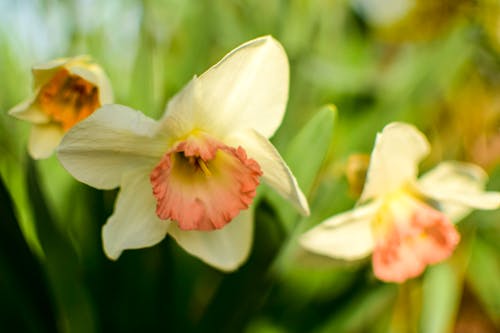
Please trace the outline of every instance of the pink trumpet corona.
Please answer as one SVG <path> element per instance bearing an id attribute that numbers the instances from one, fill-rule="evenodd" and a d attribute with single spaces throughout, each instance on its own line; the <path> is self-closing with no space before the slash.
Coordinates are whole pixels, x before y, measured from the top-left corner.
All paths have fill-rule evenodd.
<path id="1" fill-rule="evenodd" d="M 189 139 L 178 144 L 170 151 L 166 153 L 160 162 L 153 170 L 150 177 L 153 188 L 153 193 L 157 201 L 157 207 L 156 212 L 159 218 L 176 221 L 182 230 L 208 230 L 221 229 L 243 210 L 248 208 L 256 194 L 256 189 L 259 184 L 259 178 L 262 174 L 260 167 L 256 161 L 247 157 L 245 150 L 241 147 L 235 148 L 229 147 L 215 140 L 205 137 L 197 140 Z"/>

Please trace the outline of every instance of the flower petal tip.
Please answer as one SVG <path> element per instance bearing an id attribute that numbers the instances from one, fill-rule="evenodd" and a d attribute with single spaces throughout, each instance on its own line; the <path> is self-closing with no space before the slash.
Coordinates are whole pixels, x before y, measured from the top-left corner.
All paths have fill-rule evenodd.
<path id="1" fill-rule="evenodd" d="M 242 266 L 249 256 L 253 238 L 253 212 L 251 208 L 239 213 L 232 222 L 221 229 L 208 232 L 200 231 L 184 231 L 180 229 L 177 224 L 172 223 L 169 233 L 184 250 L 196 257 L 205 263 L 224 272 L 230 272 L 235 270 Z"/>
<path id="2" fill-rule="evenodd" d="M 300 214 L 305 217 L 310 216 L 310 208 L 307 199 L 301 190 L 299 189 L 297 196 L 298 198 L 298 206 Z"/>
<path id="3" fill-rule="evenodd" d="M 363 259 L 370 255 L 374 246 L 374 242 L 371 230 L 370 222 L 373 210 L 371 206 L 366 206 L 357 209 L 333 216 L 302 235 L 299 240 L 299 244 L 308 251 L 336 259 L 349 260 L 358 260 Z"/>
<path id="4" fill-rule="evenodd" d="M 110 235 L 110 229 L 108 223 L 103 226 L 101 233 L 103 246 L 104 255 L 111 260 L 116 261 L 121 255 L 124 249 L 120 249 L 116 246 L 112 246 L 117 244 L 110 241 L 112 239 L 112 235 Z"/>
<path id="5" fill-rule="evenodd" d="M 359 202 L 365 202 L 371 199 L 394 191 L 408 183 L 413 182 L 417 179 L 418 171 L 418 165 L 423 158 L 429 154 L 430 150 L 430 145 L 426 137 L 414 126 L 406 123 L 394 122 L 385 126 L 381 132 L 377 134 L 374 147 L 370 159 L 370 164 L 368 168 L 365 185 Z"/>

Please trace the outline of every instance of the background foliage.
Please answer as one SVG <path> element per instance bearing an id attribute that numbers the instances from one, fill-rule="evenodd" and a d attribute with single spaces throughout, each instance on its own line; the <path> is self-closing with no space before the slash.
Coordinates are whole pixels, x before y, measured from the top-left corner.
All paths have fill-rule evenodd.
<path id="1" fill-rule="evenodd" d="M 393 1 L 389 0 L 234 0 L 130 0 L 16 1 L 2 0 L 0 8 L 0 330 L 23 332 L 264 332 L 497 332 L 500 328 L 500 212 L 475 212 L 459 225 L 463 240 L 451 259 L 428 269 L 423 276 L 401 285 L 381 283 L 374 278 L 368 261 L 347 264 L 309 255 L 297 249 L 296 236 L 334 213 L 349 209 L 358 197 L 375 133 L 392 120 L 412 122 L 427 134 L 433 146 L 432 155 L 422 164 L 425 171 L 444 158 L 480 163 L 490 175 L 489 189 L 500 190 L 500 3 L 496 0 Z M 247 263 L 235 273 L 224 275 L 185 253 L 169 238 L 153 248 L 125 252 L 116 263 L 106 259 L 102 251 L 100 229 L 112 211 L 116 191 L 97 191 L 73 180 L 54 158 L 34 162 L 25 154 L 29 125 L 6 116 L 8 109 L 28 96 L 31 88 L 30 66 L 57 57 L 90 53 L 106 70 L 112 82 L 117 103 L 128 105 L 158 119 L 168 100 L 195 74 L 200 74 L 230 50 L 245 41 L 269 33 L 283 43 L 289 57 L 291 69 L 290 97 L 285 120 L 273 141 L 295 173 L 311 204 L 312 216 L 302 219 L 267 188 L 260 190 L 256 205 L 254 248 Z"/>

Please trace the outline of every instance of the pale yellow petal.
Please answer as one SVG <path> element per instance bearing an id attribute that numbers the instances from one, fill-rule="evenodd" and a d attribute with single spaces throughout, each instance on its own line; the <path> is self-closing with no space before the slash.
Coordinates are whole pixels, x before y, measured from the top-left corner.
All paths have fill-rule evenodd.
<path id="1" fill-rule="evenodd" d="M 50 117 L 39 108 L 37 103 L 35 102 L 36 98 L 36 93 L 33 96 L 22 102 L 10 109 L 8 113 L 12 116 L 18 119 L 28 121 L 37 124 L 42 124 L 50 122 Z"/>
<path id="2" fill-rule="evenodd" d="M 270 141 L 256 131 L 252 130 L 242 131 L 236 135 L 228 139 L 229 144 L 235 146 L 241 146 L 246 152 L 249 157 L 257 161 L 263 172 L 262 180 L 283 197 L 291 202 L 298 210 L 302 214 L 307 216 L 310 212 L 307 200 L 299 186 L 295 177 L 290 169 L 279 153 Z"/>
<path id="3" fill-rule="evenodd" d="M 38 64 L 32 67 L 32 71 L 34 82 L 34 89 L 37 90 L 48 82 L 54 75 L 57 72 L 68 62 L 70 58 L 58 58 L 44 63 Z"/>
<path id="4" fill-rule="evenodd" d="M 377 136 L 374 148 L 371 155 L 369 168 L 367 173 L 366 182 L 360 200 L 362 202 L 391 192 L 399 188 L 407 183 L 411 183 L 416 180 L 418 173 L 418 164 L 430 152 L 430 145 L 425 137 L 417 128 L 412 125 L 397 122 L 387 125 Z"/>
<path id="5" fill-rule="evenodd" d="M 70 73 L 79 76 L 84 79 L 88 82 L 98 87 L 99 91 L 99 98 L 101 105 L 109 104 L 113 103 L 113 93 L 111 85 L 109 79 L 102 68 L 98 65 L 94 63 L 90 63 L 78 61 L 74 62 L 70 62 L 64 66 Z"/>
<path id="6" fill-rule="evenodd" d="M 253 214 L 250 208 L 243 211 L 227 225 L 221 229 L 213 231 L 182 231 L 173 222 L 168 232 L 184 250 L 208 264 L 223 271 L 233 271 L 242 265 L 247 258 L 250 252 L 253 236 Z"/>
<path id="7" fill-rule="evenodd" d="M 285 110 L 288 97 L 289 74 L 288 61 L 283 47 L 273 37 L 267 36 L 246 42 L 229 53 L 220 61 L 199 77 L 195 77 L 173 102 L 169 103 L 164 120 L 174 119 L 176 124 L 184 128 L 197 128 L 221 139 L 233 132 L 243 129 L 252 128 L 268 138 L 272 136 L 281 123 Z"/>
<path id="8" fill-rule="evenodd" d="M 450 161 L 442 163 L 421 177 L 417 184 L 419 191 L 425 195 L 438 201 L 441 209 L 454 221 L 458 221 L 472 211 L 473 208 L 480 209 L 496 209 L 500 207 L 500 192 L 485 192 L 484 188 L 488 178 L 486 173 L 478 166 L 473 164 L 461 162 Z"/>
<path id="9" fill-rule="evenodd" d="M 64 137 L 58 151 L 58 157 L 61 163 L 76 179 L 89 185 L 101 189 L 108 189 L 116 187 L 120 184 L 122 174 L 137 167 L 148 166 L 151 170 L 168 148 L 165 141 L 160 137 L 153 136 L 157 128 L 157 123 L 140 112 L 121 105 L 106 105 L 96 111 L 90 116 L 73 127 Z"/>
<path id="10" fill-rule="evenodd" d="M 152 193 L 149 177 L 148 169 L 137 169 L 124 175 L 120 191 L 116 200 L 114 212 L 103 227 L 102 232 L 102 238 L 105 254 L 111 259 L 116 260 L 124 250 L 143 248 L 152 246 L 160 242 L 165 236 L 171 222 L 160 220 L 156 215 L 156 201 Z"/>
<path id="11" fill-rule="evenodd" d="M 312 252 L 337 259 L 354 260 L 361 259 L 371 254 L 374 247 L 374 240 L 372 234 L 371 222 L 378 206 L 374 204 L 362 206 L 352 210 L 329 218 L 301 236 L 300 241 L 301 246 Z"/>
<path id="12" fill-rule="evenodd" d="M 54 151 L 61 141 L 64 134 L 62 129 L 59 125 L 50 123 L 48 124 L 36 124 L 32 126 L 28 145 L 28 149 L 30 156 L 34 159 L 42 159 L 50 157 L 54 152 Z"/>

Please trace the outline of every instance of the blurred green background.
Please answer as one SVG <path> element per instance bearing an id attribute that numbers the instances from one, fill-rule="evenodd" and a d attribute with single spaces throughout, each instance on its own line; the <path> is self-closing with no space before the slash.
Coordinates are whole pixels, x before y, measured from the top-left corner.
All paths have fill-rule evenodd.
<path id="1" fill-rule="evenodd" d="M 369 260 L 347 264 L 309 255 L 297 248 L 296 236 L 331 215 L 351 208 L 358 197 L 375 135 L 387 123 L 398 120 L 415 124 L 428 136 L 434 150 L 421 166 L 424 172 L 445 158 L 479 163 L 490 175 L 489 189 L 500 190 L 500 2 L 496 0 L 313 0 L 309 1 L 261 0 L 164 0 L 76 0 L 72 1 L 0 0 L 0 332 L 315 332 L 499 332 L 500 322 L 500 212 L 475 212 L 458 225 L 463 239 L 451 259 L 428 269 L 423 276 L 401 285 L 381 283 L 374 278 Z M 9 117 L 6 111 L 31 93 L 30 66 L 56 57 L 89 54 L 104 67 L 113 85 L 116 102 L 133 107 L 154 118 L 160 117 L 168 100 L 195 74 L 200 74 L 233 48 L 250 39 L 270 33 L 285 46 L 291 65 L 290 96 L 285 120 L 273 141 L 290 165 L 309 200 L 312 213 L 307 219 L 299 216 L 268 189 L 262 187 L 255 202 L 256 213 L 254 246 L 247 264 L 232 274 L 221 273 L 185 253 L 169 237 L 153 248 L 125 252 L 116 263 L 107 259 L 102 252 L 100 229 L 112 211 L 116 191 L 98 191 L 72 180 L 55 158 L 33 162 L 25 152 L 30 125 Z"/>

